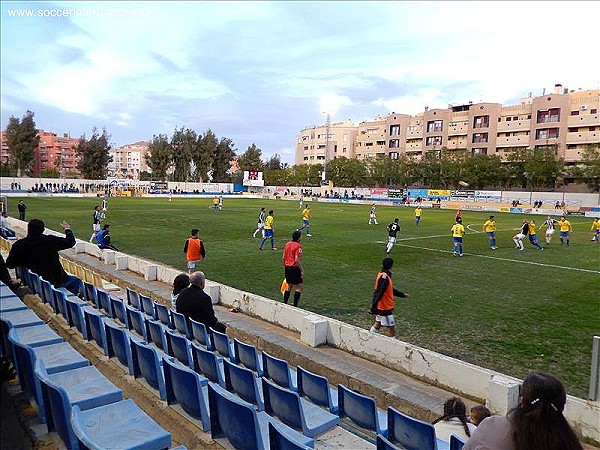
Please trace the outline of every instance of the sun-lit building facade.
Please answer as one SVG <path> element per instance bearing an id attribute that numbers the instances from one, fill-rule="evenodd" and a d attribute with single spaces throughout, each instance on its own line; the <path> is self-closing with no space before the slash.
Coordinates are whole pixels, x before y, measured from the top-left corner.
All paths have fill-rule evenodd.
<path id="1" fill-rule="evenodd" d="M 112 159 L 108 166 L 108 174 L 113 177 L 135 179 L 139 179 L 140 173 L 149 171 L 146 156 L 148 150 L 149 142 L 145 141 L 139 141 L 132 144 L 128 144 L 121 147 L 112 148 L 109 152 Z"/>
<path id="2" fill-rule="evenodd" d="M 349 122 L 331 123 L 328 160 L 343 156 L 365 160 L 388 157 L 394 159 L 404 154 L 418 159 L 428 152 L 455 151 L 466 151 L 472 154 L 479 153 L 504 157 L 510 152 L 520 149 L 548 147 L 555 149 L 557 157 L 568 163 L 575 163 L 581 158 L 581 154 L 589 145 L 600 144 L 600 90 L 570 91 L 557 84 L 552 93 L 522 99 L 518 105 L 503 105 L 496 103 L 479 103 L 454 106 L 450 105 L 445 109 L 428 109 L 414 116 L 394 113 L 356 124 Z M 311 164 L 322 163 L 325 159 L 325 148 L 326 124 L 303 129 L 296 138 L 295 164 Z M 340 153 L 340 132 L 347 138 L 342 144 L 348 151 Z"/>

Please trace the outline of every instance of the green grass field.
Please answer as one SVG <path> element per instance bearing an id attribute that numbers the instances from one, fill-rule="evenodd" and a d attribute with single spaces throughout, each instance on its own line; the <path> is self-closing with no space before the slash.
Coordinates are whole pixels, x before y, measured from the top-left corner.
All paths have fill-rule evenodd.
<path id="1" fill-rule="evenodd" d="M 589 380 L 592 335 L 600 333 L 600 246 L 591 244 L 589 232 L 591 218 L 571 217 L 575 231 L 570 247 L 560 245 L 557 234 L 543 253 L 525 241 L 525 251 L 516 251 L 511 239 L 521 222 L 522 216 L 496 213 L 498 250 L 489 250 L 486 236 L 479 232 L 489 213 L 463 211 L 463 223 L 470 229 L 464 239 L 465 258 L 453 258 L 450 230 L 454 219 L 454 211 L 424 209 L 420 227 L 415 229 L 412 207 L 378 207 L 379 225 L 368 226 L 369 205 L 313 203 L 312 238 L 303 237 L 305 274 L 305 288 L 300 302 L 303 308 L 366 328 L 372 324 L 374 318 L 368 313 L 375 276 L 385 255 L 386 225 L 399 216 L 402 228 L 393 252 L 395 286 L 411 294 L 409 299 L 396 299 L 397 338 L 435 351 L 521 378 L 533 370 L 548 371 L 560 377 L 570 393 L 586 398 Z M 275 299 L 280 299 L 279 287 L 283 277 L 281 249 L 301 220 L 297 201 L 237 199 L 225 198 L 223 212 L 213 212 L 208 199 L 110 198 L 107 223 L 111 224 L 113 243 L 122 251 L 164 263 L 185 270 L 185 259 L 182 249 L 191 228 L 198 227 L 207 250 L 207 258 L 199 266 L 209 279 Z M 100 199 L 26 198 L 27 218 L 42 218 L 48 227 L 58 230 L 63 219 L 70 223 L 77 237 L 89 240 L 93 207 Z M 277 252 L 257 250 L 258 242 L 252 238 L 260 206 L 275 210 L 275 229 Z M 10 199 L 11 215 L 16 215 L 16 199 Z M 536 223 L 541 224 L 546 217 L 536 216 Z M 545 246 L 542 232 L 537 235 Z"/>

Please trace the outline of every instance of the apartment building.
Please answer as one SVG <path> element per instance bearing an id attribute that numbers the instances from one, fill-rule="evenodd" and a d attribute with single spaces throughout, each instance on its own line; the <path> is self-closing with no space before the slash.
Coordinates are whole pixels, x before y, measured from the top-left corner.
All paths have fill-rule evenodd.
<path id="1" fill-rule="evenodd" d="M 108 166 L 108 172 L 109 176 L 114 177 L 134 179 L 139 179 L 140 172 L 145 172 L 149 171 L 146 156 L 149 144 L 147 141 L 138 141 L 138 142 L 111 149 L 109 153 L 112 159 Z"/>
<path id="2" fill-rule="evenodd" d="M 428 152 L 457 151 L 467 151 L 472 154 L 480 153 L 505 157 L 510 152 L 519 149 L 548 147 L 555 149 L 557 158 L 562 158 L 568 163 L 575 163 L 580 160 L 582 151 L 591 144 L 600 144 L 600 90 L 570 91 L 557 84 L 552 93 L 536 97 L 523 98 L 518 105 L 503 105 L 496 103 L 482 103 L 451 106 L 446 109 L 428 109 L 414 116 L 394 113 L 355 125 L 350 121 L 331 124 L 327 161 L 342 156 L 366 160 L 387 157 L 395 159 L 404 154 L 418 159 Z M 309 164 L 322 163 L 325 158 L 325 147 L 326 125 L 303 129 L 296 138 L 295 164 Z M 347 152 L 340 152 L 340 135 L 344 135 L 343 147 Z"/>
<path id="3" fill-rule="evenodd" d="M 34 176 L 38 176 L 43 170 L 56 168 L 61 176 L 65 176 L 68 173 L 79 173 L 77 166 L 80 159 L 76 151 L 79 139 L 72 138 L 67 134 L 60 136 L 55 133 L 42 131 L 37 132 L 40 139 L 38 147 L 34 151 L 34 160 L 31 167 Z M 4 165 L 10 161 L 10 154 L 6 139 L 5 132 L 1 131 L 1 138 L 0 160 Z"/>

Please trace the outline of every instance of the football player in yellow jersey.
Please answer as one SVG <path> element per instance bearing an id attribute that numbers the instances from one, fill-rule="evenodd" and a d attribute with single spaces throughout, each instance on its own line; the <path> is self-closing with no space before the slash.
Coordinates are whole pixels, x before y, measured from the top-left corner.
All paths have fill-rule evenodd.
<path id="1" fill-rule="evenodd" d="M 265 242 L 269 239 L 271 244 L 271 250 L 276 251 L 278 247 L 275 247 L 274 236 L 274 228 L 273 224 L 274 220 L 274 211 L 270 210 L 265 220 L 263 238 L 258 248 L 259 250 L 263 250 L 263 246 Z"/>
<path id="2" fill-rule="evenodd" d="M 419 223 L 422 215 L 422 209 L 420 205 L 418 205 L 415 210 L 414 212 L 415 216 L 415 224 L 417 228 L 419 227 Z"/>
<path id="3" fill-rule="evenodd" d="M 593 233 L 591 240 L 593 242 L 597 244 L 599 243 L 600 233 L 600 218 L 595 218 L 593 222 L 592 223 L 590 231 Z"/>
<path id="4" fill-rule="evenodd" d="M 559 219 L 558 223 L 560 234 L 560 241 L 562 245 L 566 240 L 566 245 L 569 246 L 570 244 L 570 233 L 573 233 L 573 229 L 571 223 L 567 220 L 564 215 Z"/>
<path id="5" fill-rule="evenodd" d="M 311 236 L 310 231 L 311 208 L 311 207 L 308 204 L 302 211 L 301 216 L 302 214 L 303 226 L 299 228 L 295 231 L 301 231 L 302 229 L 306 229 L 306 236 L 309 237 Z"/>
<path id="6" fill-rule="evenodd" d="M 530 243 L 539 249 L 543 251 L 544 249 L 539 243 L 537 239 L 536 232 L 536 227 L 534 219 L 530 219 L 528 223 L 528 234 Z"/>
<path id="7" fill-rule="evenodd" d="M 459 256 L 462 257 L 463 255 L 463 236 L 465 232 L 465 228 L 462 224 L 462 218 L 457 218 L 455 224 L 452 226 L 451 230 L 453 238 L 453 255 L 457 257 L 457 250 Z"/>
<path id="8" fill-rule="evenodd" d="M 496 240 L 495 233 L 496 231 L 495 216 L 491 215 L 487 221 L 483 224 L 483 230 L 486 234 L 488 236 L 490 249 L 494 250 L 497 249 L 496 244 Z"/>

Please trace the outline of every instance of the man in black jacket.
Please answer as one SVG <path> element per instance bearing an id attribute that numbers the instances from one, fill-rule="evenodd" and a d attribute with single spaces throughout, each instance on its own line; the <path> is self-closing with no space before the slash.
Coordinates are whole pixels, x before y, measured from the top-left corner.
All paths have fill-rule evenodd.
<path id="1" fill-rule="evenodd" d="M 202 323 L 207 327 L 223 333 L 226 331 L 225 325 L 216 318 L 210 296 L 203 291 L 205 284 L 205 276 L 203 272 L 198 271 L 190 274 L 190 286 L 181 291 L 177 299 L 176 308 L 177 312 L 182 314 L 188 318 Z"/>
<path id="2" fill-rule="evenodd" d="M 15 242 L 10 251 L 6 263 L 9 268 L 24 267 L 41 276 L 56 287 L 64 287 L 75 294 L 80 293 L 81 281 L 77 277 L 67 274 L 60 264 L 58 251 L 73 247 L 76 241 L 69 224 L 63 221 L 61 225 L 65 233 L 65 238 L 43 234 L 45 227 L 44 222 L 38 219 L 31 219 L 28 224 L 28 233 L 26 237 Z"/>

